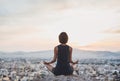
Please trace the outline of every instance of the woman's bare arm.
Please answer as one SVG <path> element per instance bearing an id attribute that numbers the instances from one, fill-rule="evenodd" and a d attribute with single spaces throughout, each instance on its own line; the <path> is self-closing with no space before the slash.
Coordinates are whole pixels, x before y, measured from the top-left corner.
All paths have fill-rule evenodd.
<path id="1" fill-rule="evenodd" d="M 44 62 L 44 64 L 50 64 L 56 62 L 58 52 L 58 48 L 57 45 L 54 49 L 54 56 L 52 61 L 48 62 Z"/>
<path id="2" fill-rule="evenodd" d="M 73 62 L 72 57 L 72 47 L 69 48 L 70 54 L 70 63 L 75 64 L 79 63 L 78 62 L 78 61 Z"/>

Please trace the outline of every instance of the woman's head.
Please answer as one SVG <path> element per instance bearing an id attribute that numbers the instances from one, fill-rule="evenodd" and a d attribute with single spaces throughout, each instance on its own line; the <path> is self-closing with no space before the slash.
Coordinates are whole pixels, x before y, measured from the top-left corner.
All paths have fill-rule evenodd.
<path id="1" fill-rule="evenodd" d="M 68 41 L 68 36 L 66 32 L 61 32 L 59 36 L 59 42 L 63 44 L 66 44 Z"/>

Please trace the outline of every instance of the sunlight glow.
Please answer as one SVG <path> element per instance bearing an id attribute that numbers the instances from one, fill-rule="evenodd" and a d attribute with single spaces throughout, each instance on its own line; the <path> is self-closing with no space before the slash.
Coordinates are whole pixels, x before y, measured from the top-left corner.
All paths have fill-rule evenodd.
<path id="1" fill-rule="evenodd" d="M 120 30 L 120 1 L 116 0 L 105 1 L 93 0 L 94 1 L 88 0 L 84 0 L 86 1 L 80 0 L 66 0 L 54 1 L 44 0 L 46 1 L 38 0 L 30 0 L 32 1 L 26 0 L 27 1 L 22 0 L 14 2 L 10 1 L 0 1 L 0 30 L 0 49 L 1 51 L 5 51 L 30 50 L 42 50 L 53 49 L 58 43 L 59 45 L 58 38 L 59 33 L 64 31 L 68 33 L 69 37 L 69 41 L 68 44 L 72 45 L 73 48 L 77 48 L 81 49 L 90 50 L 88 49 L 95 50 L 93 49 L 100 50 L 111 50 L 111 48 L 116 49 L 119 51 L 120 46 L 116 47 L 115 45 L 119 44 L 120 39 L 116 39 L 120 36 L 119 30 Z M 111 39 L 115 39 L 114 41 L 110 41 Z M 17 4 L 15 5 L 12 4 Z"/>

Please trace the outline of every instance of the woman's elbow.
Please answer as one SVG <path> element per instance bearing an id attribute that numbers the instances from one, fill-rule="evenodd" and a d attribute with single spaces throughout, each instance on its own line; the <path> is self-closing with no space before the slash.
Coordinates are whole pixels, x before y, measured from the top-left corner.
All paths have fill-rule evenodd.
<path id="1" fill-rule="evenodd" d="M 56 59 L 53 61 L 56 62 Z"/>
<path id="2" fill-rule="evenodd" d="M 56 59 L 54 59 L 53 62 L 56 62 Z"/>
<path id="3" fill-rule="evenodd" d="M 70 59 L 70 63 L 73 63 L 72 59 L 71 61 Z"/>

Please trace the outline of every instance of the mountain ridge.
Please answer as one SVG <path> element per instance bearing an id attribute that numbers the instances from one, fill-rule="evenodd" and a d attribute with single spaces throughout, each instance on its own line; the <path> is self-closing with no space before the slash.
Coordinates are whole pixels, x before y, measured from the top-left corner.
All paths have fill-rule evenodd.
<path id="1" fill-rule="evenodd" d="M 120 57 L 120 52 L 116 52 L 106 51 L 93 51 L 87 50 L 73 49 L 73 57 L 76 58 L 101 58 L 99 57 L 104 58 L 104 57 L 107 58 L 115 58 Z M 42 51 L 31 51 L 27 52 L 23 51 L 7 52 L 4 52 L 0 51 L 0 56 L 3 57 L 35 57 L 44 58 L 48 58 L 53 57 L 53 55 L 54 51 L 52 50 L 46 50 Z"/>

